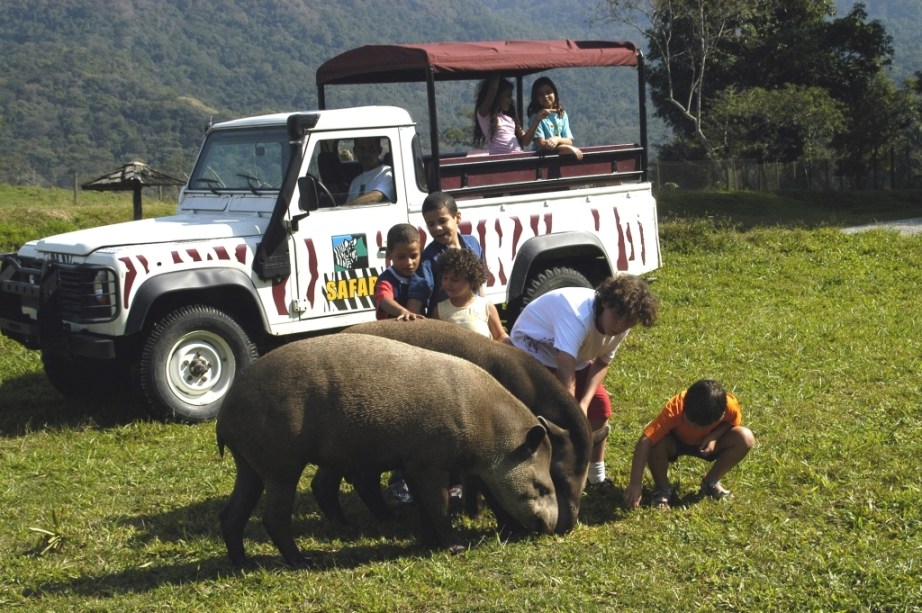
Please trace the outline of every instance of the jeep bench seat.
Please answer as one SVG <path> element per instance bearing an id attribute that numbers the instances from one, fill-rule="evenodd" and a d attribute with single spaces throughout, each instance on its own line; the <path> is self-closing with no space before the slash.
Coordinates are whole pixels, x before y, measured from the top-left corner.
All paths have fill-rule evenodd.
<path id="1" fill-rule="evenodd" d="M 441 189 L 457 197 L 482 197 L 504 193 L 526 193 L 532 191 L 564 190 L 587 185 L 616 184 L 628 181 L 638 181 L 641 177 L 640 161 L 641 149 L 636 144 L 582 147 L 584 158 L 578 161 L 573 155 L 541 154 L 532 151 L 497 155 L 487 155 L 479 152 L 462 155 L 453 154 L 439 159 L 441 184 Z M 426 159 L 427 173 L 432 173 L 432 159 Z"/>

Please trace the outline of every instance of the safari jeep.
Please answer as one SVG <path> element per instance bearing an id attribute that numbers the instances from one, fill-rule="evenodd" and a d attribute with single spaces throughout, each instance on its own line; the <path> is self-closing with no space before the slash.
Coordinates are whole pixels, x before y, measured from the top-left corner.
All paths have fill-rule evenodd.
<path id="1" fill-rule="evenodd" d="M 117 389 L 142 389 L 154 414 L 188 422 L 214 417 L 235 376 L 261 353 L 296 338 L 329 332 L 374 318 L 373 292 L 376 279 L 389 265 L 383 249 L 387 230 L 398 222 L 410 222 L 425 230 L 420 207 L 430 191 L 449 191 L 460 204 L 463 231 L 479 239 L 490 274 L 483 293 L 503 308 L 509 325 L 526 302 L 549 289 L 570 285 L 592 286 L 616 271 L 642 274 L 660 267 L 656 207 L 646 175 L 645 108 L 640 95 L 641 142 L 584 148 L 584 159 L 526 152 L 503 155 L 440 151 L 436 113 L 430 112 L 427 152 L 408 111 L 390 106 L 326 109 L 326 87 L 345 83 L 425 82 L 431 98 L 439 81 L 478 79 L 495 70 L 516 78 L 521 92 L 523 76 L 560 66 L 628 66 L 638 70 L 639 92 L 643 92 L 642 55 L 629 43 L 558 41 L 510 41 L 502 43 L 449 43 L 361 47 L 331 59 L 317 70 L 319 110 L 250 117 L 211 126 L 173 216 L 99 227 L 30 241 L 16 252 L 0 255 L 0 331 L 29 348 L 40 350 L 49 381 L 66 396 L 101 395 Z M 360 206 L 343 204 L 350 179 L 361 171 L 350 155 L 356 138 L 379 138 L 384 162 L 392 166 L 397 201 Z"/>

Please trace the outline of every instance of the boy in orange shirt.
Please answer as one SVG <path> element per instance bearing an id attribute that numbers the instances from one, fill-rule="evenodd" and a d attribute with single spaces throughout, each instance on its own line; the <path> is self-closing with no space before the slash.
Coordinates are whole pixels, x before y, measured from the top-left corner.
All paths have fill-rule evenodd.
<path id="1" fill-rule="evenodd" d="M 700 380 L 669 400 L 659 415 L 645 427 L 643 434 L 636 444 L 630 474 L 630 482 L 623 495 L 625 506 L 630 510 L 639 506 L 644 467 L 648 465 L 655 484 L 651 505 L 668 509 L 672 494 L 667 477 L 668 465 L 683 455 L 691 455 L 714 463 L 702 479 L 699 495 L 719 499 L 729 495 L 730 491 L 722 486 L 720 479 L 743 459 L 755 443 L 753 432 L 741 425 L 742 418 L 740 406 L 733 394 L 727 393 L 720 384 L 712 380 Z"/>

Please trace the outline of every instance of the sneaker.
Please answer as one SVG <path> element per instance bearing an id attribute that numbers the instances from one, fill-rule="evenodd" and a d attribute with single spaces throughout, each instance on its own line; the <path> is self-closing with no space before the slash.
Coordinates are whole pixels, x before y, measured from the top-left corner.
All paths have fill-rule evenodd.
<path id="1" fill-rule="evenodd" d="M 597 483 L 586 482 L 586 489 L 582 492 L 585 494 L 606 494 L 615 490 L 615 482 L 606 477 Z"/>
<path id="2" fill-rule="evenodd" d="M 672 490 L 669 488 L 664 488 L 659 490 L 654 491 L 651 500 L 651 506 L 662 509 L 670 509 L 670 502 L 672 498 Z"/>
<path id="3" fill-rule="evenodd" d="M 413 500 L 406 483 L 402 478 L 389 483 L 388 488 L 389 493 L 398 504 L 409 504 L 413 502 Z"/>
<path id="4" fill-rule="evenodd" d="M 719 500 L 730 496 L 731 492 L 722 485 L 720 481 L 710 482 L 702 481 L 698 496 L 713 498 L 711 499 Z"/>

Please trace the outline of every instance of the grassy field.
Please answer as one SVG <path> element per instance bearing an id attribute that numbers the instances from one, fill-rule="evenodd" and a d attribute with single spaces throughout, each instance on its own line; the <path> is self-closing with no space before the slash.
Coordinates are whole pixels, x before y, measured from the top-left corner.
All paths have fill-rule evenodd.
<path id="1" fill-rule="evenodd" d="M 606 460 L 614 489 L 588 492 L 583 501 L 580 526 L 569 535 L 502 543 L 488 521 L 458 520 L 471 549 L 458 557 L 417 547 L 413 513 L 402 509 L 398 521 L 377 525 L 347 489 L 342 499 L 356 526 L 344 530 L 322 519 L 305 485 L 294 519 L 300 547 L 318 563 L 312 570 L 288 570 L 256 520 L 247 529 L 247 547 L 261 568 L 237 573 L 228 565 L 215 518 L 233 484 L 233 462 L 217 457 L 212 423 L 187 426 L 147 421 L 139 404 L 126 402 L 95 406 L 64 401 L 45 381 L 37 355 L 0 338 L 0 607 L 26 610 L 395 611 L 795 610 L 838 611 L 912 611 L 922 609 L 922 483 L 917 469 L 922 450 L 922 303 L 922 237 L 879 231 L 847 235 L 839 229 L 875 220 L 922 216 L 922 193 L 774 194 L 672 193 L 661 195 L 661 237 L 665 265 L 656 275 L 662 315 L 656 327 L 636 330 L 616 358 L 607 381 L 615 408 Z M 701 377 L 717 378 L 738 396 L 758 443 L 744 463 L 723 480 L 735 495 L 726 502 L 696 501 L 693 495 L 704 467 L 687 458 L 670 473 L 683 503 L 667 512 L 644 507 L 629 514 L 619 505 L 634 442 L 643 426 L 672 394 Z M 68 192 L 0 188 L 0 246 L 104 219 L 130 218 L 130 196 L 72 206 Z M 145 213 L 169 211 L 171 204 L 145 203 Z"/>

